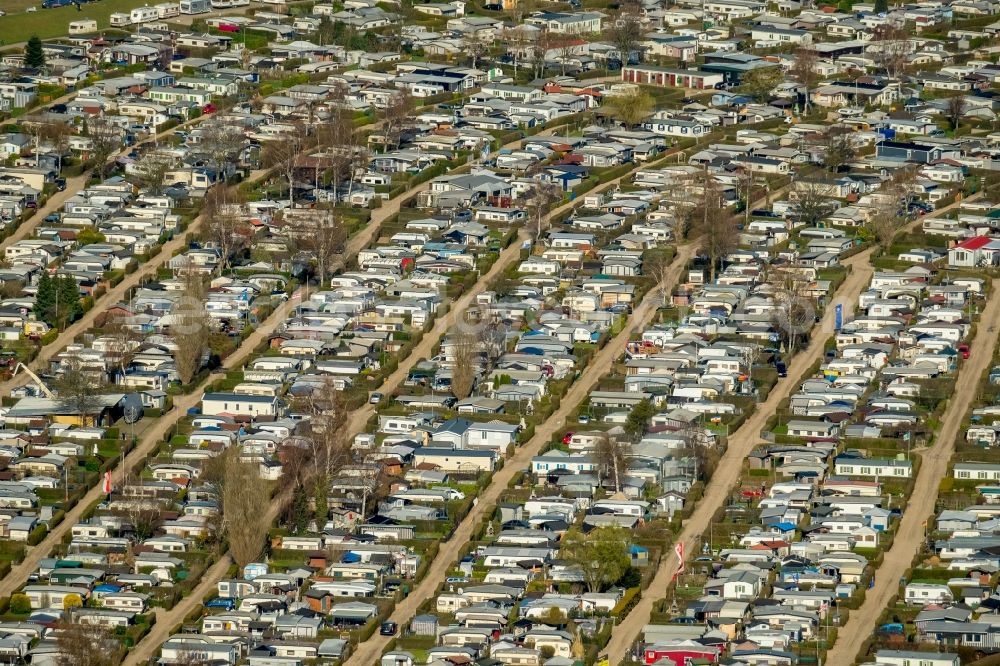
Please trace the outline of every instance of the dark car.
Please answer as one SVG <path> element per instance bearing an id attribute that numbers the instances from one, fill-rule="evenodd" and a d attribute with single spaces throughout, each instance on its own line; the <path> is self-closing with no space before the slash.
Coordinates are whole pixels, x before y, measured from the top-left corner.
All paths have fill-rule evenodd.
<path id="1" fill-rule="evenodd" d="M 65 191 L 67 184 L 65 178 L 56 178 L 54 182 L 56 186 L 59 191 Z"/>
<path id="2" fill-rule="evenodd" d="M 61 104 L 56 104 L 50 107 L 49 111 L 53 113 L 65 114 L 67 111 L 67 105 L 59 103 Z"/>
<path id="3" fill-rule="evenodd" d="M 384 636 L 395 636 L 398 627 L 396 622 L 390 621 L 386 621 L 381 623 L 379 633 Z"/>
<path id="4" fill-rule="evenodd" d="M 472 220 L 473 214 L 471 210 L 465 209 L 457 211 L 453 214 L 452 219 L 455 223 L 468 222 Z"/>
<path id="5" fill-rule="evenodd" d="M 775 363 L 775 368 L 778 376 L 782 378 L 787 377 L 787 367 L 784 361 L 778 360 Z"/>

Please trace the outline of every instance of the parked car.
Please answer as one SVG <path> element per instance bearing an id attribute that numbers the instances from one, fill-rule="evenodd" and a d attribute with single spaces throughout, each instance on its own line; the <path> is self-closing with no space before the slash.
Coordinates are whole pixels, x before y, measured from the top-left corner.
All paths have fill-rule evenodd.
<path id="1" fill-rule="evenodd" d="M 379 634 L 385 636 L 393 636 L 396 634 L 398 626 L 396 622 L 390 621 L 384 621 L 380 626 Z"/>
<path id="2" fill-rule="evenodd" d="M 236 600 L 228 598 L 216 597 L 205 603 L 205 608 L 217 608 L 231 611 L 236 609 Z"/>
<path id="3" fill-rule="evenodd" d="M 384 400 L 384 395 L 380 392 L 373 392 L 369 399 L 369 404 L 379 404 Z"/>

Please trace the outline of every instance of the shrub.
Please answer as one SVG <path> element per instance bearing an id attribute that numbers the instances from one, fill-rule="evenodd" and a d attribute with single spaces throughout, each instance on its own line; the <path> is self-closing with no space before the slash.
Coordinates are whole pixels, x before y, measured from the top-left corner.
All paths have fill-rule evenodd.
<path id="1" fill-rule="evenodd" d="M 27 595 L 23 594 L 13 594 L 10 600 L 10 612 L 21 615 L 25 615 L 31 613 L 31 602 Z"/>
<path id="2" fill-rule="evenodd" d="M 34 546 L 40 543 L 45 537 L 47 533 L 47 528 L 43 525 L 39 525 L 32 530 L 28 537 L 27 542 L 29 546 Z"/>

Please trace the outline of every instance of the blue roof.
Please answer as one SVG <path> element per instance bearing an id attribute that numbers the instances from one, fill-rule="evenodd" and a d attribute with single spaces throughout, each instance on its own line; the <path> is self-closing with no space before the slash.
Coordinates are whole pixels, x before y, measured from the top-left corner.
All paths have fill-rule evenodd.
<path id="1" fill-rule="evenodd" d="M 111 584 L 101 584 L 93 588 L 93 592 L 101 592 L 116 593 L 122 590 L 121 586 Z"/>
<path id="2" fill-rule="evenodd" d="M 361 556 L 353 552 L 347 551 L 343 556 L 341 560 L 342 563 L 358 563 L 362 560 Z"/>

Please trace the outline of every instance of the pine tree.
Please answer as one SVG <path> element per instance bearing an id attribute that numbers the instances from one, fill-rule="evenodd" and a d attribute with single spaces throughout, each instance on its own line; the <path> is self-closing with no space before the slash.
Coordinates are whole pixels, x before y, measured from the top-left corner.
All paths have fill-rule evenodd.
<path id="1" fill-rule="evenodd" d="M 56 297 L 56 284 L 47 271 L 43 271 L 38 283 L 34 311 L 37 317 L 46 322 L 52 324 L 52 320 L 55 311 Z"/>
<path id="2" fill-rule="evenodd" d="M 45 67 L 46 61 L 45 55 L 43 49 L 42 42 L 37 35 L 32 35 L 27 42 L 25 53 L 25 66 L 30 69 L 40 69 Z"/>
<path id="3" fill-rule="evenodd" d="M 58 279 L 59 307 L 58 317 L 60 326 L 64 327 L 70 322 L 82 315 L 82 307 L 80 294 L 78 285 L 75 279 L 70 276 L 64 276 Z"/>
<path id="4" fill-rule="evenodd" d="M 308 510 L 308 498 L 304 487 L 299 483 L 294 490 L 291 511 L 291 526 L 294 534 L 300 534 L 306 531 L 308 524 L 309 517 Z"/>
<path id="5" fill-rule="evenodd" d="M 887 13 L 889 9 L 888 0 L 875 0 L 873 9 L 876 14 Z"/>

